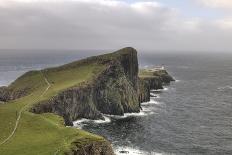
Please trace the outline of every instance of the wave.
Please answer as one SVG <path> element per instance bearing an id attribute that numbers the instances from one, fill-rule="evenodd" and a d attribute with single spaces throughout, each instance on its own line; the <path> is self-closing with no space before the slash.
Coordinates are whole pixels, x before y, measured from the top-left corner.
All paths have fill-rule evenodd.
<path id="1" fill-rule="evenodd" d="M 226 86 L 217 88 L 218 90 L 223 91 L 228 90 L 232 90 L 232 86 L 228 85 Z"/>
<path id="2" fill-rule="evenodd" d="M 164 89 L 153 89 L 149 91 L 153 92 L 157 93 L 156 92 L 168 91 L 170 89 L 167 87 L 162 88 Z M 156 95 L 157 94 L 151 93 L 152 95 Z"/>
<path id="3" fill-rule="evenodd" d="M 81 129 L 82 128 L 84 128 L 82 127 L 88 124 L 86 123 L 91 123 L 100 124 L 109 123 L 111 122 L 111 118 L 122 119 L 124 119 L 130 117 L 140 117 L 150 115 L 155 113 L 148 108 L 143 107 L 143 111 L 142 109 L 139 113 L 123 113 L 125 114 L 121 116 L 117 115 L 108 115 L 106 114 L 103 116 L 105 120 L 95 120 L 87 119 L 83 118 L 75 121 L 73 123 L 74 126 Z"/>
<path id="4" fill-rule="evenodd" d="M 149 102 L 147 102 L 141 103 L 142 107 L 144 105 L 158 105 L 162 103 L 158 102 L 151 98 Z"/>
<path id="5" fill-rule="evenodd" d="M 122 119 L 130 117 L 139 117 L 146 116 L 150 114 L 153 114 L 153 111 L 152 113 L 149 109 L 149 112 L 146 108 L 146 111 L 143 107 L 143 110 L 141 112 L 137 113 L 123 113 L 125 114 L 121 116 L 119 115 L 106 115 L 109 117 L 118 119 Z"/>
<path id="6" fill-rule="evenodd" d="M 111 122 L 111 118 L 122 119 L 124 119 L 130 117 L 143 117 L 145 116 L 154 114 L 155 112 L 153 111 L 154 107 L 146 107 L 146 105 L 158 105 L 162 103 L 158 102 L 151 98 L 152 99 L 148 102 L 141 103 L 142 107 L 142 110 L 138 113 L 123 113 L 125 114 L 121 116 L 119 115 L 112 115 L 104 114 L 104 116 L 103 116 L 105 120 L 93 120 L 84 118 L 74 121 L 73 124 L 74 126 L 81 129 L 82 128 L 84 128 L 82 127 L 88 124 L 86 123 L 91 123 L 100 124 L 109 123 Z"/>
<path id="7" fill-rule="evenodd" d="M 158 94 L 150 92 L 150 98 L 160 98 L 160 96 Z"/>
<path id="8" fill-rule="evenodd" d="M 163 87 L 165 88 L 162 90 L 167 91 L 170 89 L 168 87 Z"/>
<path id="9" fill-rule="evenodd" d="M 155 92 L 160 92 L 164 90 L 162 89 L 153 89 L 149 91 L 154 92 L 157 93 Z M 154 94 L 155 93 L 153 93 L 153 94 Z"/>
<path id="10" fill-rule="evenodd" d="M 74 121 L 73 124 L 75 127 L 81 128 L 85 125 L 87 125 L 84 123 L 94 123 L 99 124 L 110 123 L 111 121 L 111 119 L 109 117 L 105 116 L 103 116 L 105 120 L 96 120 L 86 119 L 84 118 Z"/>
<path id="11" fill-rule="evenodd" d="M 165 155 L 164 153 L 152 152 L 148 152 L 141 150 L 137 148 L 129 147 L 115 147 L 114 152 L 115 150 L 116 155 Z"/>

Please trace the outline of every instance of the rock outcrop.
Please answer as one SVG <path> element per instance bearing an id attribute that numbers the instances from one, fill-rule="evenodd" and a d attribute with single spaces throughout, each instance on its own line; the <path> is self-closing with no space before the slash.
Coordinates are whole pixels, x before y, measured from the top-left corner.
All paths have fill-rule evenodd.
<path id="1" fill-rule="evenodd" d="M 135 49 L 131 48 L 126 48 L 111 54 L 105 55 L 87 59 L 90 61 L 96 61 L 100 63 L 105 63 L 107 67 L 102 73 L 91 82 L 87 84 L 85 83 L 79 86 L 68 89 L 60 93 L 49 100 L 41 102 L 35 105 L 31 110 L 32 112 L 37 113 L 53 112 L 64 117 L 66 125 L 72 125 L 72 121 L 76 120 L 80 118 L 97 119 L 104 119 L 102 114 L 121 115 L 125 113 L 135 112 L 139 112 L 140 110 L 138 94 L 138 82 L 138 66 L 137 53 Z"/>
<path id="2" fill-rule="evenodd" d="M 7 87 L 0 87 L 0 101 L 7 101 L 9 99 L 9 95 L 10 97 L 8 90 L 7 92 Z"/>
<path id="3" fill-rule="evenodd" d="M 65 65 L 60 67 L 54 68 L 55 72 L 55 77 L 57 77 L 57 73 L 59 70 L 63 74 L 68 68 L 77 69 L 80 65 L 83 66 L 87 65 L 87 68 L 92 65 L 104 66 L 100 73 L 95 74 L 89 79 L 84 78 L 83 82 L 72 84 L 72 86 L 68 85 L 65 89 L 59 89 L 59 91 L 54 91 L 47 96 L 40 96 L 41 100 L 33 105 L 30 105 L 30 112 L 39 114 L 42 113 L 54 113 L 64 117 L 65 125 L 72 126 L 74 121 L 80 118 L 95 119 L 104 119 L 103 114 L 118 115 L 123 115 L 126 113 L 139 112 L 141 108 L 140 103 L 150 101 L 150 90 L 155 89 L 162 89 L 164 83 L 169 83 L 174 80 L 165 70 L 143 70 L 144 75 L 139 73 L 138 64 L 137 52 L 135 49 L 128 47 L 113 53 L 92 57 Z M 0 87 L 0 105 L 2 101 L 6 102 L 10 100 L 14 100 L 30 94 L 32 90 L 36 91 L 41 85 L 45 88 L 50 76 L 43 74 L 50 69 L 46 69 L 41 71 L 32 71 L 25 74 L 8 87 Z M 64 154 L 71 155 L 114 155 L 111 145 L 108 141 L 104 139 L 97 141 L 85 139 L 84 141 L 85 145 L 83 145 L 82 140 L 79 139 L 73 143 L 70 151 Z M 58 79 L 62 84 L 63 76 L 60 74 L 62 78 Z M 51 79 L 51 88 L 54 83 Z M 76 83 L 76 78 L 74 75 L 74 80 Z"/>
<path id="4" fill-rule="evenodd" d="M 92 64 L 105 66 L 105 68 L 95 77 L 88 81 L 83 82 L 77 85 L 59 92 L 47 100 L 41 101 L 33 106 L 30 111 L 34 113 L 54 113 L 63 117 L 65 121 L 65 124 L 71 126 L 73 121 L 80 118 L 97 119 L 104 119 L 102 114 L 119 115 L 123 115 L 126 113 L 139 112 L 141 108 L 140 103 L 150 101 L 150 89 L 163 89 L 163 83 L 168 83 L 174 80 L 165 70 L 143 70 L 143 74 L 139 74 L 137 52 L 135 49 L 129 47 L 120 50 L 113 53 L 92 57 L 75 62 L 59 67 L 55 68 L 55 70 L 66 70 L 67 67 L 72 68 Z M 24 90 L 16 89 L 13 91 L 7 87 L 0 87 L 0 101 L 5 101 L 12 100 L 26 95 L 27 89 L 32 89 L 25 86 L 21 86 Z M 18 79 L 24 82 L 33 75 L 36 76 L 41 76 L 41 72 L 46 72 L 46 70 L 40 71 L 32 71 L 25 74 Z"/>
<path id="5" fill-rule="evenodd" d="M 166 70 L 162 69 L 154 71 L 153 72 L 153 76 L 159 77 L 161 79 L 162 83 L 168 84 L 169 83 L 173 81 L 175 81 L 175 79 L 171 76 L 170 76 Z"/>
<path id="6" fill-rule="evenodd" d="M 97 142 L 93 142 L 89 143 L 86 145 L 81 147 L 81 150 L 80 147 L 76 147 L 79 149 L 76 149 L 75 147 L 70 151 L 72 152 L 66 153 L 64 154 L 67 155 L 115 155 L 112 148 L 110 143 L 107 141 L 101 141 Z M 78 142 L 76 145 L 75 143 L 75 141 L 73 144 L 77 146 L 78 146 Z"/>
<path id="7" fill-rule="evenodd" d="M 6 101 L 8 101 L 17 99 L 21 97 L 25 96 L 26 92 L 26 90 L 22 90 L 14 91 L 10 89 L 7 87 L 0 87 L 0 101 L 8 102 Z"/>
<path id="8" fill-rule="evenodd" d="M 140 74 L 139 75 L 140 82 L 139 83 L 139 102 L 142 103 L 142 102 L 146 102 L 150 101 L 150 91 L 152 90 L 163 89 L 163 84 L 168 84 L 172 81 L 175 81 L 168 73 L 166 70 L 162 69 L 155 69 L 157 70 L 149 69 L 145 69 L 147 70 L 142 70 Z"/>

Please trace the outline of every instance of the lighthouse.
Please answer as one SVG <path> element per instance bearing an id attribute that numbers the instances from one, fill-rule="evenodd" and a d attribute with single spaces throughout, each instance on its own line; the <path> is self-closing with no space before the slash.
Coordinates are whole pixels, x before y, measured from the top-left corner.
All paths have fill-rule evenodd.
<path id="1" fill-rule="evenodd" d="M 161 69 L 161 70 L 165 70 L 164 64 L 162 64 Z"/>

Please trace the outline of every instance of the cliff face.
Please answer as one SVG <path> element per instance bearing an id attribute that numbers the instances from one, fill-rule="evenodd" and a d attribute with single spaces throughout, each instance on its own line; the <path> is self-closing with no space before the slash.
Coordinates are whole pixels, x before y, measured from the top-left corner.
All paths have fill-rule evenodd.
<path id="1" fill-rule="evenodd" d="M 77 149 L 73 148 L 70 153 L 64 153 L 67 155 L 115 155 L 112 148 L 110 143 L 106 141 L 101 141 L 103 142 L 92 142 L 88 144 L 83 147 L 80 148 L 82 149 Z M 75 144 L 73 145 L 79 145 L 77 144 L 73 143 Z"/>
<path id="2" fill-rule="evenodd" d="M 0 101 L 2 101 L 6 102 L 10 100 L 13 100 L 19 98 L 23 96 L 25 96 L 26 92 L 26 90 L 14 91 L 10 89 L 7 87 L 0 87 Z"/>
<path id="3" fill-rule="evenodd" d="M 161 69 L 159 70 L 142 70 L 139 75 L 140 82 L 139 85 L 139 103 L 146 102 L 150 101 L 150 90 L 164 89 L 163 88 L 163 84 L 169 84 L 171 81 L 175 81 L 168 73 L 166 70 Z"/>
<path id="4" fill-rule="evenodd" d="M 8 92 L 6 87 L 0 87 L 0 101 L 7 101 L 10 95 L 9 96 L 9 92 Z"/>
<path id="5" fill-rule="evenodd" d="M 73 121 L 80 118 L 97 119 L 104 119 L 103 114 L 122 115 L 125 113 L 138 112 L 140 111 L 140 103 L 150 101 L 150 89 L 163 89 L 163 83 L 168 83 L 174 79 L 164 70 L 152 71 L 144 71 L 145 76 L 140 74 L 139 76 L 137 53 L 135 49 L 131 48 L 125 48 L 113 53 L 89 58 L 58 67 L 37 71 L 31 71 L 20 77 L 8 87 L 0 87 L 0 101 L 6 101 L 13 100 L 32 94 L 39 100 L 32 102 L 32 98 L 27 98 L 28 106 L 30 111 L 38 114 L 43 113 L 54 113 L 63 117 L 66 125 L 71 126 Z M 86 134 L 77 133 L 76 138 L 77 136 L 76 143 L 74 140 L 72 147 L 64 154 L 71 155 L 114 155 L 112 148 L 109 142 L 103 138 L 101 140 L 93 138 L 90 139 Z M 29 127 L 32 122 L 27 122 Z M 44 93 L 41 95 L 40 90 Z M 36 115 L 30 116 L 34 118 Z M 43 119 L 39 121 L 43 123 Z M 46 125 L 49 121 L 46 120 Z M 23 102 L 18 104 L 25 104 Z M 46 128 L 40 128 L 46 130 L 47 125 Z M 52 118 L 51 123 L 54 121 Z"/>
<path id="6" fill-rule="evenodd" d="M 139 93 L 139 102 L 141 103 L 145 102 L 149 102 L 150 100 L 150 90 L 164 89 L 163 88 L 163 82 L 161 78 L 157 76 L 153 76 L 155 77 L 148 77 L 140 78 Z"/>
<path id="7" fill-rule="evenodd" d="M 55 96 L 50 100 L 41 102 L 35 105 L 31 110 L 32 112 L 37 113 L 53 112 L 64 117 L 66 125 L 72 125 L 72 121 L 76 120 L 79 118 L 100 119 L 104 119 L 102 114 L 121 115 L 128 112 L 139 112 L 140 108 L 138 98 L 138 66 L 137 53 L 134 49 L 130 48 L 126 48 L 114 53 L 113 56 L 107 55 L 109 56 L 104 55 L 97 58 L 102 62 L 107 63 L 106 69 L 96 78 L 89 84 L 83 84 L 80 86 L 74 87 L 64 91 Z M 101 61 L 108 57 L 110 61 Z"/>
<path id="8" fill-rule="evenodd" d="M 156 76 L 160 78 L 162 82 L 163 83 L 167 83 L 165 84 L 172 82 L 170 81 L 175 81 L 173 77 L 169 75 L 167 71 L 162 69 L 160 70 L 153 71 L 153 76 Z"/>
<path id="9" fill-rule="evenodd" d="M 55 67 L 55 72 L 59 72 L 64 70 L 64 75 L 67 68 L 76 68 L 82 66 L 88 66 L 89 64 L 102 65 L 106 67 L 96 76 L 91 79 L 93 80 L 88 80 L 77 85 L 66 89 L 59 92 L 52 97 L 44 101 L 41 101 L 33 106 L 29 111 L 36 113 L 55 113 L 63 117 L 66 125 L 72 125 L 72 121 L 82 118 L 95 119 L 105 119 L 101 114 L 122 115 L 125 113 L 138 112 L 140 111 L 140 103 L 150 101 L 150 89 L 162 89 L 163 83 L 168 83 L 174 79 L 164 70 L 144 70 L 139 75 L 137 52 L 134 48 L 125 48 L 116 52 L 99 56 L 92 57 L 56 68 Z M 12 91 L 7 87 L 0 87 L 0 101 L 6 101 L 22 97 L 27 93 L 26 89 L 31 87 L 25 86 L 32 76 L 41 78 L 43 71 L 37 72 L 29 72 L 18 79 L 22 84 L 20 90 L 16 87 L 18 84 L 17 82 L 11 87 L 18 91 Z M 49 75 L 47 75 L 47 79 L 49 80 Z M 32 85 L 37 88 L 34 84 L 36 81 Z M 43 77 L 41 81 L 44 81 Z"/>
<path id="10" fill-rule="evenodd" d="M 137 78 L 137 73 L 133 71 L 133 67 L 132 65 L 131 71 L 125 72 L 125 68 L 121 67 L 121 65 L 117 62 L 116 62 L 112 65 L 102 73 L 96 81 L 94 88 L 94 92 L 93 99 L 96 104 L 97 109 L 102 113 L 106 114 L 121 115 L 128 112 L 139 112 L 139 107 L 137 95 L 137 79 L 135 81 L 131 81 L 130 79 Z M 134 73 L 136 74 L 131 74 Z"/>

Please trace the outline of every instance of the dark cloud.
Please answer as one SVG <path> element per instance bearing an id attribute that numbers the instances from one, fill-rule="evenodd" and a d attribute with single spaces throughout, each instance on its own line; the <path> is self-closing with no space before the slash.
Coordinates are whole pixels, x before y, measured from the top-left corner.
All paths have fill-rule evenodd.
<path id="1" fill-rule="evenodd" d="M 186 19 L 182 18 L 180 13 L 175 9 L 166 7 L 155 2 L 140 2 L 128 3 L 120 1 L 100 0 L 67 0 L 47 1 L 43 0 L 30 2 L 28 1 L 18 0 L 7 3 L 7 2 L 0 4 L 0 48 L 15 49 L 89 49 L 114 49 L 126 46 L 132 46 L 139 49 L 152 50 L 185 51 L 205 50 L 206 51 L 215 50 L 223 50 L 227 51 L 232 50 L 232 45 L 230 41 L 232 38 L 232 24 L 231 20 L 204 21 L 200 19 Z"/>

